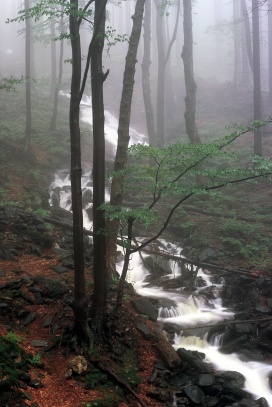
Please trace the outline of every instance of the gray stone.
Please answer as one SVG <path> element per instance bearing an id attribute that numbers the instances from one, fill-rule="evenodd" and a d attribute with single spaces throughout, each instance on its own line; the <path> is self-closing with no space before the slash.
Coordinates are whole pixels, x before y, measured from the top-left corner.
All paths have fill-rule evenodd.
<path id="1" fill-rule="evenodd" d="M 200 374 L 198 377 L 197 382 L 196 384 L 200 386 L 200 387 L 211 386 L 215 381 L 214 376 L 210 374 Z"/>
<path id="2" fill-rule="evenodd" d="M 40 347 L 44 347 L 48 346 L 48 342 L 47 341 L 37 340 L 31 340 L 30 343 L 30 345 L 36 348 Z"/>
<path id="3" fill-rule="evenodd" d="M 151 320 L 156 321 L 158 316 L 158 312 L 149 299 L 144 297 L 136 300 L 132 300 L 132 304 L 138 313 L 143 314 L 148 316 Z"/>
<path id="4" fill-rule="evenodd" d="M 136 326 L 137 328 L 143 335 L 146 339 L 150 339 L 152 336 L 151 330 L 149 328 L 145 323 L 138 323 Z"/>
<path id="5" fill-rule="evenodd" d="M 200 404 L 205 405 L 205 399 L 206 399 L 205 395 L 201 389 L 197 386 L 195 385 L 191 385 L 193 386 L 185 386 L 183 390 L 187 397 L 193 402 L 197 404 Z"/>
<path id="6" fill-rule="evenodd" d="M 30 312 L 27 316 L 22 323 L 24 324 L 22 325 L 28 325 L 35 320 L 35 319 L 37 315 L 37 313 L 33 311 L 34 312 Z"/>
<path id="7" fill-rule="evenodd" d="M 49 327 L 53 324 L 52 323 L 54 316 L 51 315 L 46 317 L 42 326 L 45 328 Z"/>
<path id="8" fill-rule="evenodd" d="M 37 379 L 30 381 L 28 385 L 30 387 L 35 388 L 39 388 L 43 387 L 43 385 L 41 381 Z"/>

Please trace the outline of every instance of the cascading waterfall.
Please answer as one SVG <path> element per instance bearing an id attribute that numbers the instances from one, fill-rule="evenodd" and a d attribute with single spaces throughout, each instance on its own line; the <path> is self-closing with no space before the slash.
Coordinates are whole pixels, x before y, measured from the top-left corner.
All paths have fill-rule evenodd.
<path id="1" fill-rule="evenodd" d="M 257 398 L 265 397 L 270 407 L 272 407 L 272 396 L 268 378 L 272 371 L 272 365 L 256 362 L 243 362 L 237 354 L 226 355 L 219 352 L 219 348 L 223 335 L 218 335 L 213 338 L 213 343 L 207 343 L 207 333 L 203 333 L 203 328 L 195 329 L 195 327 L 215 324 L 224 319 L 232 318 L 233 312 L 223 307 L 220 297 L 221 284 L 214 284 L 211 277 L 202 270 L 198 270 L 198 275 L 205 283 L 205 287 L 200 288 L 192 294 L 187 293 L 179 289 L 164 290 L 159 287 L 151 287 L 145 283 L 145 278 L 149 273 L 145 268 L 142 259 L 147 255 L 135 253 L 132 257 L 129 268 L 128 278 L 140 295 L 152 298 L 162 298 L 171 300 L 173 305 L 159 309 L 159 321 L 175 323 L 181 327 L 181 333 L 175 335 L 173 347 L 178 348 L 182 347 L 188 350 L 194 350 L 205 353 L 207 362 L 211 362 L 218 371 L 232 370 L 242 373 L 246 379 L 244 388 Z M 71 196 L 70 177 L 67 169 L 58 172 L 50 187 L 51 191 L 51 199 L 48 203 L 52 204 L 52 194 L 58 188 L 60 199 L 60 206 L 67 210 L 71 210 Z M 113 147 L 112 152 L 115 150 L 117 135 L 117 121 L 114 116 L 106 111 L 106 138 Z M 89 199 L 92 192 L 91 173 L 87 172 L 82 178 L 83 201 L 85 193 Z M 84 207 L 84 228 L 92 229 L 91 204 L 90 198 Z M 88 97 L 82 103 L 81 116 L 82 120 L 91 124 L 91 111 Z M 159 243 L 160 249 L 177 254 L 181 254 L 181 249 L 171 243 L 161 240 Z M 173 279 L 182 273 L 177 262 L 168 260 L 172 271 L 166 278 Z M 144 136 L 132 129 L 132 142 L 143 142 Z M 200 292 L 207 287 L 212 287 L 213 299 L 208 299 Z M 119 273 L 122 268 L 122 257 L 116 266 Z"/>

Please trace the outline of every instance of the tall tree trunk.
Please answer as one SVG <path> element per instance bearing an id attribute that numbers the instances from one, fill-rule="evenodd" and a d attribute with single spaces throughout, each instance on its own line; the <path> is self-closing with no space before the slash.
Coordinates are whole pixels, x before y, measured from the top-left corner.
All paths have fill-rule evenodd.
<path id="1" fill-rule="evenodd" d="M 259 7 L 258 0 L 252 0 L 252 16 L 253 38 L 253 72 L 254 94 L 254 120 L 261 120 L 261 85 L 260 62 L 260 44 L 259 21 Z M 256 129 L 254 132 L 254 154 L 258 155 L 262 155 L 262 135 L 260 130 Z"/>
<path id="2" fill-rule="evenodd" d="M 51 121 L 50 128 L 51 132 L 56 130 L 56 125 L 58 109 L 58 97 L 62 81 L 63 67 L 63 59 L 64 43 L 64 39 L 61 39 L 60 42 L 59 66 L 58 79 L 55 87 L 54 94 L 54 103 Z M 62 6 L 61 11 L 62 9 L 62 13 L 60 23 L 60 31 L 62 35 L 63 33 L 64 28 L 63 17 L 63 12 L 64 6 Z"/>
<path id="3" fill-rule="evenodd" d="M 165 42 L 164 29 L 165 31 L 164 22 L 163 5 L 163 1 L 159 0 L 155 0 L 156 8 L 156 23 L 157 45 L 158 66 L 157 87 L 157 104 L 156 127 L 156 141 L 157 139 L 156 147 L 163 147 L 165 139 L 165 119 L 164 110 L 165 88 L 165 67 L 164 63 L 165 59 Z"/>
<path id="4" fill-rule="evenodd" d="M 145 108 L 146 121 L 147 127 L 147 131 L 150 145 L 155 146 L 156 141 L 153 109 L 151 96 L 150 75 L 151 55 L 150 57 L 151 51 L 151 0 L 146 0 L 145 4 L 144 25 L 143 23 L 144 33 L 144 52 L 142 64 L 142 82 L 143 96 Z"/>
<path id="5" fill-rule="evenodd" d="M 252 72 L 253 72 L 253 59 L 252 46 L 251 33 L 250 26 L 249 13 L 246 5 L 246 1 L 245 0 L 241 0 L 241 7 L 243 15 L 245 27 L 246 44 L 247 48 L 248 61 Z"/>
<path id="6" fill-rule="evenodd" d="M 272 0 L 268 0 L 268 51 L 269 55 L 268 53 L 269 76 L 269 98 L 270 106 L 272 106 Z"/>
<path id="7" fill-rule="evenodd" d="M 106 253 L 106 238 L 105 234 L 106 230 L 104 211 L 101 209 L 101 205 L 105 203 L 105 148 L 104 125 L 103 83 L 107 75 L 103 74 L 103 62 L 102 57 L 104 45 L 106 12 L 105 11 L 107 0 L 95 0 L 94 33 L 91 49 L 91 67 L 92 89 L 93 138 L 93 230 L 94 260 L 93 268 L 94 272 L 94 291 L 91 312 L 91 316 L 93 320 L 93 325 L 99 336 L 101 335 L 101 331 L 105 310 L 107 294 Z"/>
<path id="8" fill-rule="evenodd" d="M 165 111 L 166 133 L 169 134 L 173 129 L 173 124 L 175 121 L 175 102 L 174 98 L 172 81 L 171 64 L 171 59 L 170 57 L 173 45 L 177 38 L 177 34 L 179 25 L 179 21 L 181 4 L 181 0 L 177 0 L 177 9 L 174 14 L 175 18 L 175 24 L 174 24 L 172 36 L 170 36 L 169 31 L 169 21 L 170 15 L 166 19 L 167 41 L 168 45 L 164 63 L 165 65 Z"/>
<path id="9" fill-rule="evenodd" d="M 26 31 L 25 36 L 25 73 L 26 81 L 25 85 L 26 93 L 26 125 L 25 129 L 24 148 L 24 153 L 29 155 L 30 151 L 31 131 L 32 124 L 31 103 L 31 23 L 30 18 L 26 18 L 25 23 L 25 27 Z M 26 10 L 30 8 L 30 0 L 25 0 L 25 8 Z"/>
<path id="10" fill-rule="evenodd" d="M 143 17 L 145 0 L 137 0 L 133 17 L 133 25 L 131 35 L 129 41 L 129 46 L 126 58 L 126 61 L 124 73 L 122 94 L 121 98 L 118 131 L 118 141 L 114 167 L 114 171 L 120 171 L 125 168 L 127 161 L 127 154 L 130 137 L 129 132 L 132 99 L 134 84 L 135 68 L 137 61 L 137 51 L 140 39 Z M 119 221 L 116 219 L 108 222 L 107 257 L 107 265 L 108 275 L 111 276 L 115 274 L 116 254 L 116 244 L 119 228 Z M 110 204 L 119 208 L 122 204 L 123 198 L 123 175 L 114 174 L 112 181 Z"/>
<path id="11" fill-rule="evenodd" d="M 184 17 L 184 21 L 183 25 L 184 29 L 184 44 L 181 56 L 183 60 L 184 66 L 184 73 L 186 90 L 186 94 L 185 101 L 186 109 L 184 114 L 187 134 L 191 143 L 200 143 L 201 141 L 197 130 L 195 117 L 196 105 L 196 93 L 197 87 L 194 78 L 193 54 L 193 50 L 192 9 L 192 4 L 191 0 L 183 0 Z"/>
<path id="12" fill-rule="evenodd" d="M 72 70 L 71 87 L 70 110 L 69 116 L 70 124 L 71 171 L 71 190 L 72 196 L 73 228 L 74 268 L 74 293 L 73 310 L 75 318 L 75 332 L 77 336 L 85 342 L 89 342 L 88 313 L 88 302 L 86 294 L 85 280 L 84 259 L 83 225 L 82 204 L 81 177 L 82 174 L 81 161 L 80 129 L 79 124 L 80 83 L 81 85 L 81 47 L 79 29 L 79 25 L 76 13 L 78 9 L 78 0 L 70 0 L 70 4 L 75 12 L 69 14 L 69 22 L 71 39 L 72 55 Z"/>
<path id="13" fill-rule="evenodd" d="M 50 23 L 50 28 L 51 44 L 50 42 L 51 48 L 51 87 L 50 94 L 51 98 L 53 98 L 55 94 L 56 85 L 57 79 L 57 58 L 56 53 L 57 55 L 56 48 L 56 43 L 55 39 L 56 37 L 55 22 L 55 18 L 54 14 L 51 16 Z M 51 6 L 51 11 L 54 13 L 55 7 L 56 6 Z"/>
<path id="14" fill-rule="evenodd" d="M 239 84 L 241 77 L 241 40 L 239 22 L 239 9 L 238 0 L 233 0 L 233 18 L 234 40 L 234 71 L 233 80 L 235 92 L 236 94 L 237 89 L 237 85 Z"/>
<path id="15" fill-rule="evenodd" d="M 245 88 L 249 89 L 251 88 L 252 78 L 252 73 L 253 73 L 250 67 L 249 62 L 247 47 L 247 43 L 246 36 L 247 36 L 246 32 L 245 25 L 241 28 L 241 79 L 241 83 Z M 240 13 L 242 18 L 244 18 L 243 16 L 243 12 L 241 8 L 241 2 L 240 4 Z M 250 43 L 251 45 L 251 40 Z"/>

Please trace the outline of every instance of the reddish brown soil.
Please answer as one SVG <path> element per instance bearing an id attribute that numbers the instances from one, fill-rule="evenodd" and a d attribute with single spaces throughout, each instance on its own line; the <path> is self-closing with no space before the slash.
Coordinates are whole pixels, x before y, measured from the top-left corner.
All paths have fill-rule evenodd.
<path id="1" fill-rule="evenodd" d="M 25 305 L 26 310 L 38 312 L 35 320 L 26 327 L 21 324 L 19 320 L 15 323 L 13 330 L 18 336 L 22 338 L 20 345 L 24 350 L 34 356 L 38 354 L 42 355 L 43 368 L 32 366 L 30 372 L 32 379 L 40 379 L 44 387 L 35 389 L 28 386 L 27 391 L 33 397 L 33 401 L 26 400 L 25 405 L 34 406 L 35 401 L 39 407 L 82 407 L 86 402 L 90 403 L 95 400 L 103 397 L 104 394 L 94 389 L 85 391 L 83 383 L 73 378 L 66 380 L 65 373 L 68 367 L 68 360 L 75 356 L 71 354 L 66 355 L 67 349 L 64 345 L 47 352 L 43 352 L 40 348 L 35 348 L 30 345 L 30 341 L 34 339 L 49 341 L 52 337 L 51 329 L 42 327 L 45 315 L 53 315 L 57 319 L 65 315 L 67 321 L 74 319 L 71 311 L 64 310 L 64 304 L 60 299 L 45 305 Z M 56 278 L 56 273 L 50 268 L 58 264 L 57 259 L 48 251 L 42 254 L 51 258 L 47 259 L 26 254 L 18 258 L 16 262 L 0 260 L 0 269 L 5 270 L 6 276 L 1 278 L 1 284 L 15 279 L 14 270 L 21 277 L 25 275 L 29 277 L 42 276 L 50 278 Z M 149 407 L 161 406 L 161 404 L 145 396 L 147 392 L 153 390 L 153 386 L 147 382 L 152 373 L 154 362 L 159 359 L 151 342 L 143 339 L 134 326 L 126 327 L 133 331 L 133 335 L 137 337 L 135 353 L 138 355 L 140 369 L 138 374 L 141 378 L 141 383 L 135 391 Z M 130 304 L 126 302 L 124 305 L 125 311 L 131 320 L 136 320 L 137 316 Z M 119 407 L 141 406 L 129 395 L 131 401 L 121 403 Z M 61 276 L 65 281 L 72 279 L 73 272 L 71 270 L 68 275 Z M 3 324 L 0 324 L 0 335 L 5 335 L 7 331 Z M 110 363 L 109 357 L 106 362 Z M 104 358 L 103 349 L 101 353 Z"/>

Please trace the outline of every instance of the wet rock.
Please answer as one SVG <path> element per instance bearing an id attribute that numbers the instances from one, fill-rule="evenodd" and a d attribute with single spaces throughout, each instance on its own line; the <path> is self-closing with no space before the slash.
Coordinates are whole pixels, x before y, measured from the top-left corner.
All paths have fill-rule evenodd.
<path id="1" fill-rule="evenodd" d="M 243 399 L 238 402 L 240 403 L 236 403 L 232 404 L 232 407 L 259 407 L 259 406 L 258 402 L 254 400 Z"/>
<path id="2" fill-rule="evenodd" d="M 20 318 L 25 318 L 28 314 L 29 313 L 26 309 L 22 308 L 20 308 L 17 313 L 17 317 Z"/>
<path id="3" fill-rule="evenodd" d="M 22 279 L 18 279 L 8 282 L 7 283 L 0 286 L 0 290 L 7 289 L 11 290 L 15 290 L 21 288 L 22 283 Z"/>
<path id="4" fill-rule="evenodd" d="M 68 272 L 68 269 L 66 267 L 60 266 L 52 266 L 52 268 L 51 266 L 52 270 L 58 274 L 64 274 Z"/>
<path id="5" fill-rule="evenodd" d="M 19 290 L 19 293 L 22 298 L 27 302 L 30 304 L 33 304 L 34 303 L 32 299 L 29 294 L 28 294 L 24 291 L 23 290 Z"/>
<path id="6" fill-rule="evenodd" d="M 190 385 L 192 386 L 185 386 L 183 390 L 187 397 L 193 402 L 197 404 L 200 404 L 205 405 L 205 401 L 206 399 L 205 395 L 202 390 L 198 386 L 194 385 Z"/>
<path id="7" fill-rule="evenodd" d="M 235 371 L 225 371 L 219 375 L 220 379 L 223 379 L 223 382 L 229 386 L 234 387 L 242 388 L 244 384 L 245 380 L 244 376 L 240 373 Z"/>
<path id="8" fill-rule="evenodd" d="M 158 316 L 158 312 L 157 310 L 148 298 L 143 297 L 135 300 L 132 300 L 132 304 L 138 313 L 145 315 L 147 315 L 151 320 L 156 321 Z"/>
<path id="9" fill-rule="evenodd" d="M 43 385 L 41 381 L 37 379 L 33 380 L 31 380 L 28 384 L 29 387 L 36 388 L 36 389 L 39 388 L 43 387 Z"/>
<path id="10" fill-rule="evenodd" d="M 66 284 L 61 282 L 61 281 L 54 279 L 47 278 L 43 277 L 35 277 L 34 282 L 36 284 L 41 288 L 45 296 L 51 299 L 55 299 L 62 298 L 68 291 L 69 293 L 69 288 Z"/>
<path id="11" fill-rule="evenodd" d="M 267 400 L 265 398 L 261 397 L 260 399 L 256 400 L 258 404 L 259 407 L 269 407 Z"/>
<path id="12" fill-rule="evenodd" d="M 26 399 L 30 401 L 33 401 L 34 399 L 34 398 L 30 393 L 26 392 L 23 393 L 23 394 Z"/>
<path id="13" fill-rule="evenodd" d="M 154 278 L 156 278 L 170 274 L 172 274 L 172 271 L 167 260 L 163 258 L 158 258 L 158 256 L 154 256 L 150 255 L 152 256 L 147 256 L 144 260 L 144 264 L 147 269 Z"/>
<path id="14" fill-rule="evenodd" d="M 169 384 L 174 387 L 182 387 L 186 385 L 193 385 L 193 378 L 191 375 L 184 373 L 180 373 L 169 380 Z"/>
<path id="15" fill-rule="evenodd" d="M 221 352 L 227 354 L 235 352 L 241 348 L 241 347 L 245 347 L 245 345 L 248 341 L 248 336 L 245 334 L 244 334 L 232 340 L 231 339 L 226 337 L 226 334 L 223 338 L 223 343 L 220 349 Z"/>
<path id="16" fill-rule="evenodd" d="M 4 302 L 0 302 L 0 315 L 7 315 L 9 310 L 9 306 L 8 303 Z"/>
<path id="17" fill-rule="evenodd" d="M 146 339 L 150 339 L 152 336 L 152 334 L 150 328 L 144 323 L 138 323 L 136 326 L 136 327 L 143 335 Z"/>
<path id="18" fill-rule="evenodd" d="M 259 305 L 256 306 L 255 309 L 260 312 L 263 313 L 268 313 L 270 312 L 270 308 L 264 305 L 259 304 Z"/>
<path id="19" fill-rule="evenodd" d="M 36 348 L 40 347 L 44 347 L 48 346 L 48 342 L 47 341 L 37 340 L 31 340 L 30 343 L 30 345 Z"/>
<path id="20" fill-rule="evenodd" d="M 198 375 L 196 383 L 198 386 L 203 387 L 210 386 L 215 383 L 215 379 L 213 375 L 209 374 L 200 374 L 202 375 Z"/>
<path id="21" fill-rule="evenodd" d="M 41 294 L 39 293 L 34 293 L 35 303 L 39 305 L 43 304 L 44 302 L 44 300 Z"/>
<path id="22" fill-rule="evenodd" d="M 68 257 L 62 261 L 62 266 L 67 268 L 70 269 L 74 269 L 74 260 L 72 256 L 70 256 Z"/>
<path id="23" fill-rule="evenodd" d="M 28 325 L 35 320 L 35 319 L 37 315 L 37 313 L 33 311 L 34 312 L 30 312 L 27 316 L 22 323 L 24 324 L 22 325 Z"/>
<path id="24" fill-rule="evenodd" d="M 252 323 L 248 323 L 244 322 L 246 323 L 238 323 L 234 324 L 234 329 L 235 327 L 236 332 L 241 333 L 249 333 L 256 329 Z"/>

